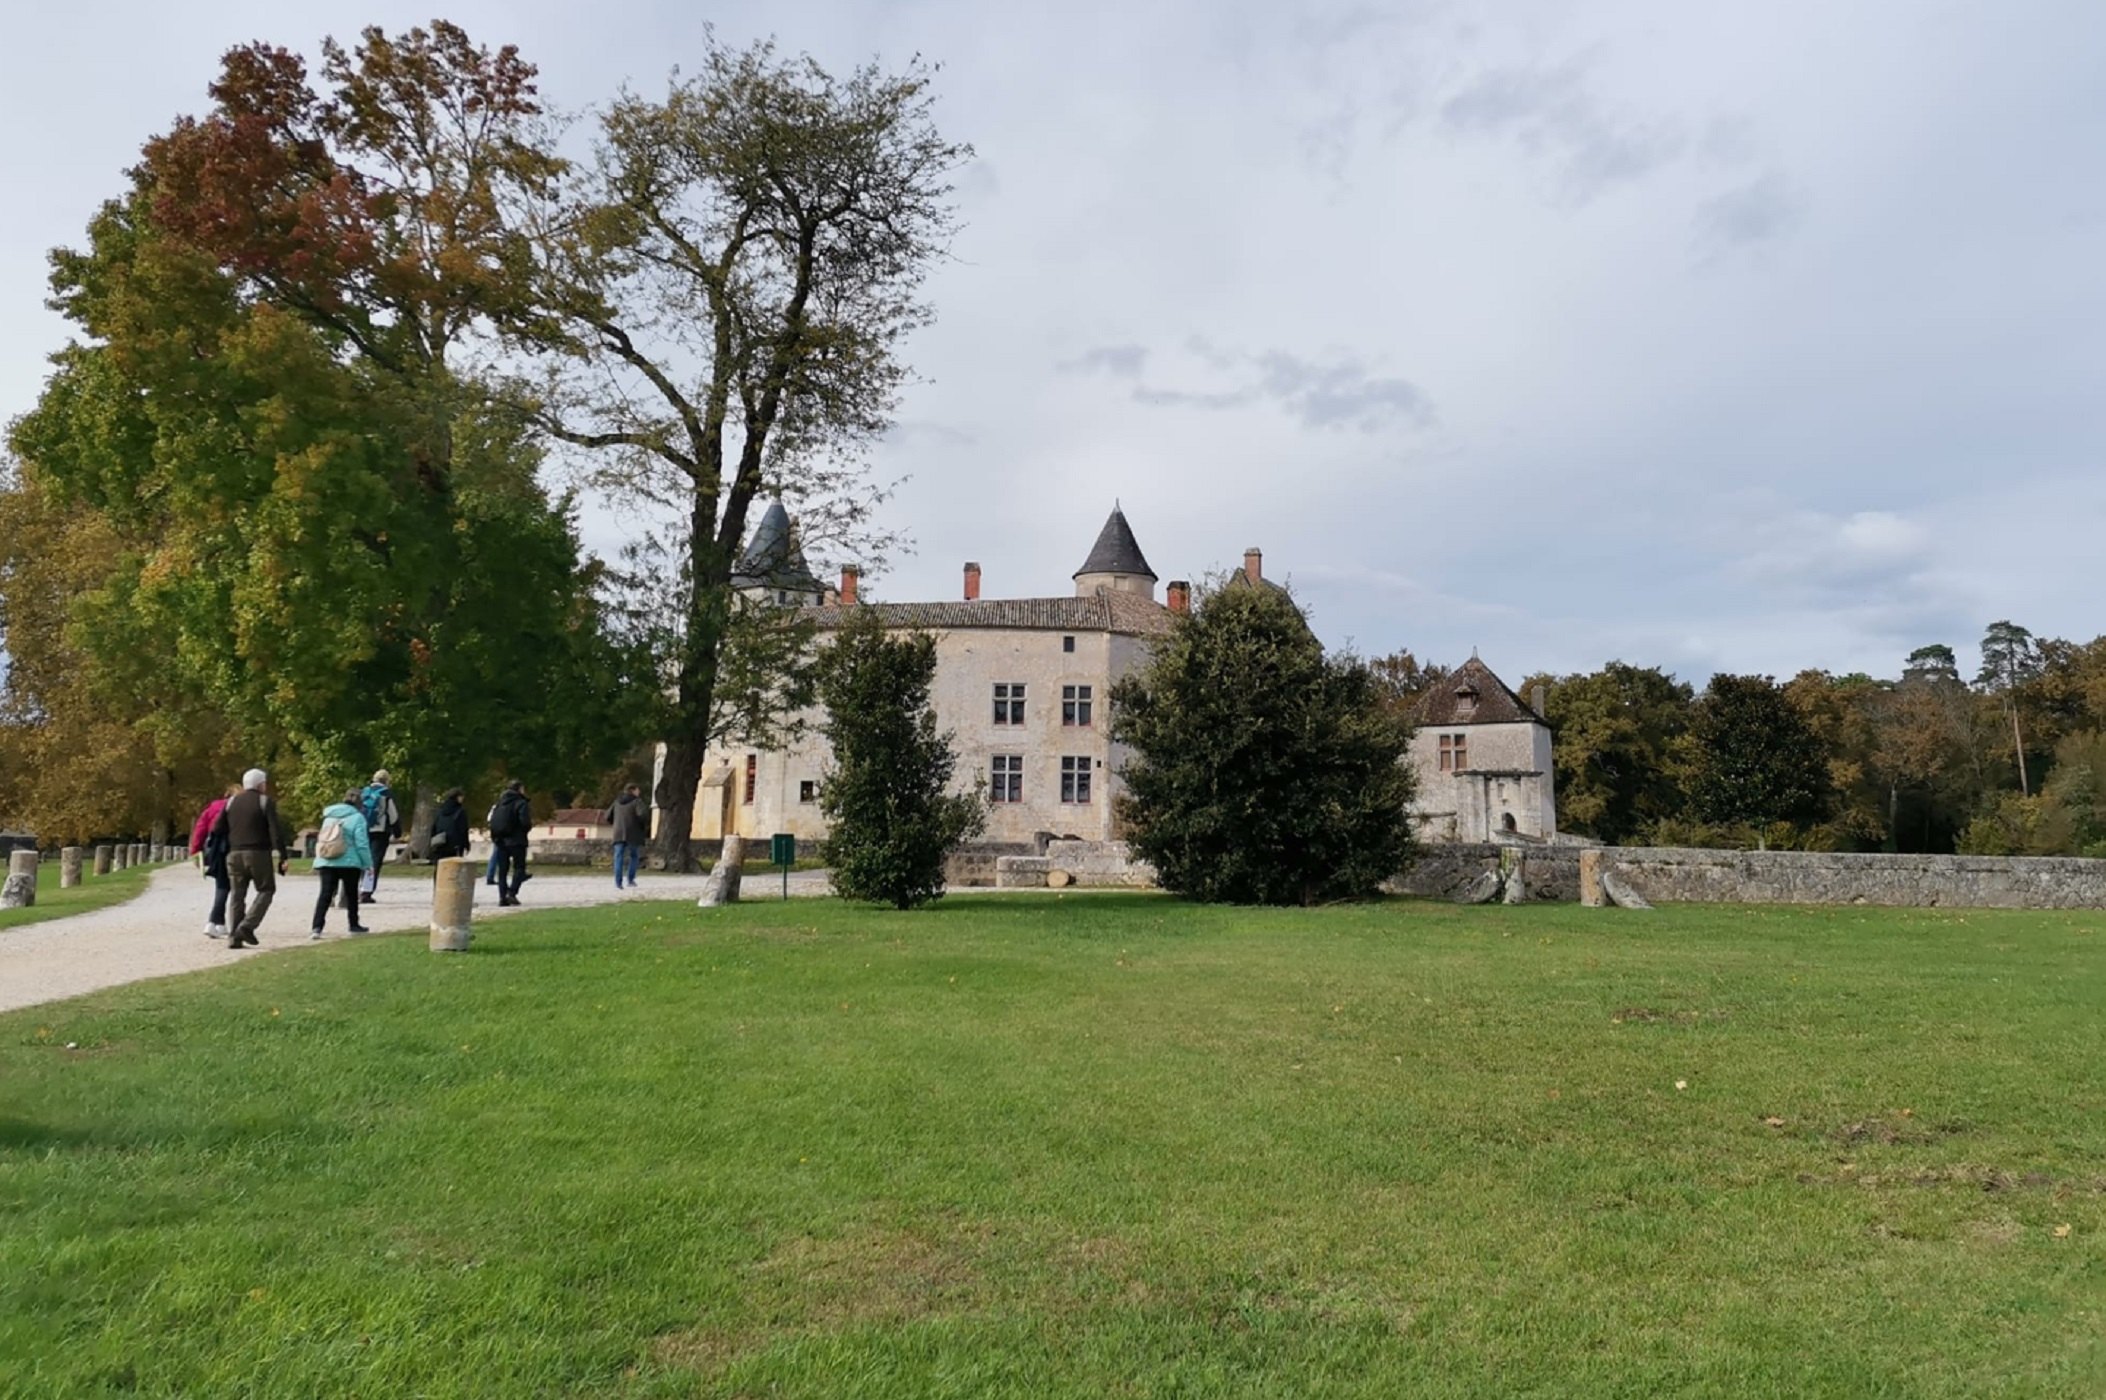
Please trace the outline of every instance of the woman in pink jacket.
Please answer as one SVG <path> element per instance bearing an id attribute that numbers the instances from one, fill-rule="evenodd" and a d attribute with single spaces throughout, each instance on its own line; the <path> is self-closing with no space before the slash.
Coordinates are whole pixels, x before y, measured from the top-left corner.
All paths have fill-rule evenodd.
<path id="1" fill-rule="evenodd" d="M 223 839 L 215 839 L 211 834 L 229 799 L 241 790 L 236 786 L 229 786 L 222 797 L 208 804 L 199 815 L 191 833 L 189 852 L 194 859 L 202 856 L 200 866 L 206 877 L 214 882 L 215 894 L 205 932 L 208 937 L 220 938 L 226 935 L 225 920 L 230 884 L 226 863 L 227 848 Z"/>

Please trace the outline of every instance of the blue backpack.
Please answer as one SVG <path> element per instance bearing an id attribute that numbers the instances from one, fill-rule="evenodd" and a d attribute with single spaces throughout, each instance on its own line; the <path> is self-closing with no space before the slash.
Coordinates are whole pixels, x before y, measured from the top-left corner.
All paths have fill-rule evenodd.
<path id="1" fill-rule="evenodd" d="M 370 833 L 376 836 L 387 834 L 386 814 L 390 791 L 386 785 L 371 784 L 364 789 L 361 796 L 362 813 Z"/>

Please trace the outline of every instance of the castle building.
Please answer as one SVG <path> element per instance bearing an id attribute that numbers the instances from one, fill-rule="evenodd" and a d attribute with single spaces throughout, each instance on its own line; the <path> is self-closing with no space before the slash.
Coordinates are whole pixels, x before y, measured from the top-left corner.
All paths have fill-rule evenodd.
<path id="1" fill-rule="evenodd" d="M 1190 604 L 1189 583 L 1171 582 L 1166 603 L 1155 601 L 1156 576 L 1121 510 L 1114 508 L 1073 579 L 1073 594 L 1006 599 L 982 598 L 980 564 L 965 564 L 960 599 L 940 602 L 870 603 L 860 602 L 858 572 L 845 567 L 837 589 L 828 589 L 809 573 L 779 502 L 768 510 L 738 564 L 734 580 L 746 596 L 807 609 L 822 642 L 857 608 L 873 611 L 886 627 L 926 631 L 936 640 L 937 666 L 930 698 L 939 729 L 952 732 L 959 788 L 976 787 L 989 799 L 985 842 L 1024 843 L 1041 833 L 1092 840 L 1115 839 L 1123 748 L 1108 738 L 1108 693 L 1112 684 L 1146 663 L 1152 644 Z M 806 715 L 806 734 L 779 749 L 732 740 L 715 745 L 706 756 L 692 831 L 698 839 L 792 833 L 803 839 L 822 837 L 827 825 L 816 798 L 830 758 L 818 712 Z"/>
<path id="2" fill-rule="evenodd" d="M 1475 655 L 1421 697 L 1412 715 L 1417 729 L 1408 752 L 1419 781 L 1412 811 L 1420 840 L 1479 842 L 1516 837 L 1548 840 L 1556 833 L 1551 731 L 1540 714 L 1517 696 Z"/>
<path id="3" fill-rule="evenodd" d="M 930 695 L 938 729 L 952 734 L 957 789 L 979 789 L 987 799 L 986 843 L 1023 844 L 1042 834 L 1099 842 L 1122 836 L 1117 807 L 1128 750 L 1109 738 L 1108 692 L 1116 682 L 1148 664 L 1153 645 L 1191 605 L 1190 583 L 1172 580 L 1158 603 L 1157 579 L 1121 509 L 1114 508 L 1077 571 L 1069 595 L 983 599 L 981 565 L 966 562 L 958 600 L 869 604 L 859 598 L 859 571 L 844 566 L 837 588 L 827 586 L 809 570 L 784 507 L 777 501 L 765 512 L 733 572 L 734 585 L 750 600 L 806 610 L 821 645 L 860 608 L 889 628 L 923 630 L 935 640 L 937 664 Z M 1555 830 L 1549 729 L 1475 657 L 1420 700 L 1410 758 L 1420 774 L 1413 815 L 1423 841 L 1483 841 L 1500 833 L 1547 839 Z M 789 833 L 813 841 L 827 834 L 817 794 L 831 762 L 820 710 L 805 713 L 803 735 L 779 746 L 724 739 L 706 753 L 691 832 L 698 839 Z M 1226 586 L 1278 588 L 1263 575 L 1262 553 L 1253 547 Z"/>

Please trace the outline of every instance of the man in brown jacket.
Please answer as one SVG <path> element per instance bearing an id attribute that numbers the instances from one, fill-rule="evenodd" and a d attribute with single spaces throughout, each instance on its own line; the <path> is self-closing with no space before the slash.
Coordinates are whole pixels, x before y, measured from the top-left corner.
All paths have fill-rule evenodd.
<path id="1" fill-rule="evenodd" d="M 263 769 L 251 769 L 242 776 L 242 791 L 228 801 L 213 829 L 224 836 L 227 849 L 226 865 L 231 885 L 228 947 L 258 946 L 256 931 L 274 899 L 277 876 L 285 874 L 292 847 L 277 806 L 268 793 L 268 778 Z M 252 884 L 258 896 L 252 909 L 247 904 Z"/>

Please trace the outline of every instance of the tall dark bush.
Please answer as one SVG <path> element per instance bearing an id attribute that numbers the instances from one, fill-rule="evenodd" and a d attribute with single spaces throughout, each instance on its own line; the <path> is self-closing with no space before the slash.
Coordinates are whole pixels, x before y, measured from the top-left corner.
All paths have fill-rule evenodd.
<path id="1" fill-rule="evenodd" d="M 1287 592 L 1273 585 L 1232 583 L 1205 596 L 1156 651 L 1151 666 L 1112 689 L 1113 737 L 1133 750 L 1122 774 L 1128 792 L 1124 812 L 1135 851 L 1153 863 L 1165 888 L 1190 898 L 1214 902 L 1306 904 L 1370 896 L 1409 859 L 1412 844 L 1406 808 L 1415 783 L 1404 759 L 1410 731 L 1364 662 L 1352 657 L 1327 657 Z"/>
<path id="2" fill-rule="evenodd" d="M 979 796 L 947 792 L 956 762 L 948 734 L 938 733 L 928 696 L 936 665 L 934 639 L 923 633 L 887 635 L 873 614 L 853 619 L 821 656 L 818 679 L 835 766 L 820 788 L 820 804 L 832 827 L 824 849 L 836 892 L 847 898 L 912 908 L 942 897 L 946 858 L 959 843 L 981 831 L 986 814 Z"/>

